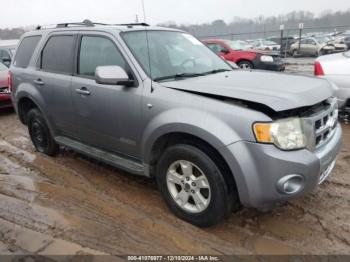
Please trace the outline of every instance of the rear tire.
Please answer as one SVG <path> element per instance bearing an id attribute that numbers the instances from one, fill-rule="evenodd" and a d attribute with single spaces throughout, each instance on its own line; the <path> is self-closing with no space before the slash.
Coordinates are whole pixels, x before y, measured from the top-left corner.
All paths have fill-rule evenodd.
<path id="1" fill-rule="evenodd" d="M 59 150 L 59 146 L 54 140 L 52 136 L 44 118 L 41 113 L 38 109 L 31 109 L 28 113 L 27 117 L 28 123 L 28 128 L 29 134 L 33 143 L 33 144 L 38 152 L 51 156 L 53 156 L 57 154 Z"/>
<path id="2" fill-rule="evenodd" d="M 237 191 L 232 192 L 225 180 L 223 173 L 213 160 L 213 158 L 203 151 L 194 146 L 186 144 L 179 144 L 168 147 L 160 158 L 157 167 L 157 182 L 161 193 L 166 203 L 173 213 L 179 218 L 199 227 L 208 227 L 222 222 L 228 215 L 232 213 L 233 207 L 239 206 L 239 203 Z"/>

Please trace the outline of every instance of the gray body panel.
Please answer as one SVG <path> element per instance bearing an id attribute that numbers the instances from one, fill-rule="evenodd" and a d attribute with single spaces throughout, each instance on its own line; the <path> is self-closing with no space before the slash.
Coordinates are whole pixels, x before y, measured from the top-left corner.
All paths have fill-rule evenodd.
<path id="1" fill-rule="evenodd" d="M 332 96 L 334 91 L 328 81 L 313 78 L 272 73 L 238 71 L 170 82 L 157 83 L 151 81 L 125 44 L 120 35 L 121 30 L 140 30 L 140 28 L 124 28 L 100 26 L 89 28 L 41 30 L 28 33 L 23 37 L 40 34 L 42 38 L 34 53 L 28 68 L 24 69 L 12 67 L 14 90 L 11 97 L 18 112 L 18 104 L 22 98 L 29 98 L 36 104 L 43 114 L 53 135 L 58 143 L 128 171 L 135 174 L 150 176 L 150 161 L 152 148 L 156 141 L 165 135 L 176 133 L 192 135 L 205 141 L 220 152 L 230 168 L 238 186 L 240 199 L 244 205 L 258 207 L 274 202 L 288 199 L 288 197 L 276 192 L 275 180 L 284 174 L 279 171 L 302 172 L 310 182 L 302 194 L 311 191 L 316 185 L 317 178 L 326 160 L 319 160 L 317 153 L 306 149 L 293 152 L 284 152 L 271 145 L 257 144 L 251 126 L 256 122 L 272 122 L 271 117 L 262 112 L 250 108 L 238 101 L 247 101 L 265 105 L 277 112 L 314 105 Z M 50 34 L 66 33 L 73 34 L 94 34 L 107 36 L 115 42 L 135 76 L 138 83 L 137 87 L 128 88 L 122 86 L 97 84 L 93 78 L 85 78 L 75 75 L 63 75 L 43 72 L 37 69 L 37 59 Z M 320 149 L 325 156 L 321 159 L 330 159 L 339 148 L 341 130 L 337 132 L 330 143 Z M 89 91 L 90 95 L 83 95 L 76 90 L 84 87 Z M 39 78 L 45 83 L 39 86 L 33 82 Z M 225 98 L 224 100 L 207 96 L 215 95 Z M 151 28 L 151 30 L 169 30 L 160 28 Z"/>
<path id="2" fill-rule="evenodd" d="M 263 104 L 276 111 L 281 111 L 313 105 L 332 96 L 334 91 L 327 81 L 317 80 L 312 77 L 304 77 L 290 74 L 274 73 L 270 73 L 263 71 L 235 71 L 224 73 L 198 78 L 194 78 L 182 81 L 164 83 L 165 86 L 183 90 L 215 95 L 243 100 Z"/>

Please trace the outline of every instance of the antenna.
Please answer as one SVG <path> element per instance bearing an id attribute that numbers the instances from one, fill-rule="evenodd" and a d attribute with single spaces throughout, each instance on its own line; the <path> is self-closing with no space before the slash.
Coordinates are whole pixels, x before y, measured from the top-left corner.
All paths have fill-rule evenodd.
<path id="1" fill-rule="evenodd" d="M 148 29 L 146 26 L 145 30 L 146 34 L 146 41 L 148 52 L 148 60 L 150 73 L 151 85 L 151 93 L 153 93 L 154 89 L 153 84 L 153 80 L 152 67 L 151 60 L 150 49 L 149 40 Z"/>
<path id="2" fill-rule="evenodd" d="M 146 17 L 145 5 L 144 0 L 141 0 L 142 4 L 143 13 L 144 19 L 145 24 L 147 20 Z"/>

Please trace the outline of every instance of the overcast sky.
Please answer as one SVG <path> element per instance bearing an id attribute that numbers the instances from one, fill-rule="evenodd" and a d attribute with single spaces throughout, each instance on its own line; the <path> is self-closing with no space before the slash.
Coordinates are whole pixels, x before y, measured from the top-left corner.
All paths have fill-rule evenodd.
<path id="1" fill-rule="evenodd" d="M 304 10 L 311 11 L 317 14 L 325 10 L 346 10 L 350 9 L 350 0 L 145 0 L 147 22 L 154 24 L 162 22 L 173 21 L 186 24 L 195 23 L 210 22 L 217 19 L 222 19 L 229 23 L 235 16 L 250 18 L 262 15 L 267 16 L 287 13 L 293 10 Z M 0 28 L 8 27 L 23 26 L 64 22 L 81 21 L 88 18 L 94 21 L 113 23 L 130 22 L 134 22 L 137 13 L 142 21 L 143 16 L 141 0 L 7 0 L 6 3 L 2 3 L 0 19 Z"/>

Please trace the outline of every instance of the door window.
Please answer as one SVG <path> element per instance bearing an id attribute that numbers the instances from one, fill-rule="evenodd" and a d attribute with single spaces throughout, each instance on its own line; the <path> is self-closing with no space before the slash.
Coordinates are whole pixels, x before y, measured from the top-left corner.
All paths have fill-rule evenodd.
<path id="1" fill-rule="evenodd" d="M 79 58 L 78 71 L 78 75 L 88 76 L 90 77 L 95 75 L 95 71 L 98 66 L 103 66 L 114 65 L 119 66 L 126 70 L 126 63 L 123 57 L 115 45 L 111 40 L 104 37 L 92 36 L 83 36 L 81 42 Z"/>
<path id="2" fill-rule="evenodd" d="M 49 39 L 44 48 L 42 52 L 41 60 L 41 64 L 40 68 L 44 71 L 67 74 L 73 74 L 73 68 L 75 41 L 75 36 L 71 35 L 57 35 L 59 36 L 54 36 Z"/>

